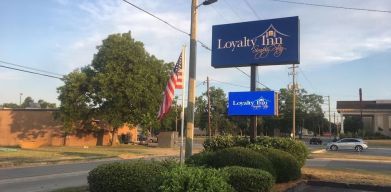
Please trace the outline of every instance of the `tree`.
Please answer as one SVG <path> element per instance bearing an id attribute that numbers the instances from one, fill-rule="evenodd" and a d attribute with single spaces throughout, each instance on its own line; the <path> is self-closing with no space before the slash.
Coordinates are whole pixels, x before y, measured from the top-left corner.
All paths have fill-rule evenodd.
<path id="1" fill-rule="evenodd" d="M 39 98 L 38 103 L 42 109 L 52 109 L 56 108 L 56 104 L 54 103 L 50 103 L 45 101 L 41 99 L 40 100 Z"/>
<path id="2" fill-rule="evenodd" d="M 317 133 L 319 129 L 324 129 L 326 124 L 322 110 L 320 105 L 324 102 L 322 96 L 314 94 L 308 94 L 306 90 L 302 89 L 298 89 L 296 95 L 296 125 L 298 125 L 296 133 L 298 133 L 300 129 L 304 127 L 304 126 Z M 267 130 L 270 135 L 272 130 L 276 128 L 280 128 L 282 132 L 291 133 L 293 108 L 292 107 L 293 98 L 292 91 L 284 88 L 281 88 L 279 96 L 279 117 L 268 117 L 264 118 L 264 129 Z"/>
<path id="3" fill-rule="evenodd" d="M 344 128 L 345 132 L 349 132 L 355 135 L 359 134 L 358 133 L 358 131 L 361 126 L 361 120 L 360 116 L 346 116 L 346 117 L 343 123 L 344 123 Z"/>
<path id="4" fill-rule="evenodd" d="M 35 101 L 31 98 L 33 97 L 27 96 L 29 97 L 26 97 L 21 105 L 21 108 L 26 108 L 31 106 L 34 102 Z"/>
<path id="5" fill-rule="evenodd" d="M 210 111 L 211 117 L 211 128 L 212 132 L 218 131 L 221 133 L 231 133 L 234 131 L 235 125 L 228 117 L 227 112 L 227 105 L 228 101 L 226 95 L 222 89 L 211 86 L 210 89 L 210 103 L 211 107 Z M 208 113 L 207 98 L 207 94 L 205 91 L 201 96 L 197 97 L 196 101 L 195 116 L 195 121 L 196 125 L 202 130 L 206 130 L 208 126 Z"/>
<path id="6" fill-rule="evenodd" d="M 87 78 L 87 74 L 78 68 L 63 78 L 65 84 L 57 89 L 59 96 L 58 98 L 61 102 L 59 109 L 60 111 L 58 117 L 64 124 L 63 128 L 66 136 L 77 128 L 85 128 L 90 126 L 95 115 L 94 110 L 95 104 L 93 103 L 91 98 L 93 95 L 90 91 L 92 86 L 89 82 Z"/>
<path id="7" fill-rule="evenodd" d="M 15 103 L 3 103 L 2 107 L 5 108 L 19 108 L 19 105 Z"/>
<path id="8" fill-rule="evenodd" d="M 63 115 L 72 122 L 78 119 L 87 122 L 93 118 L 102 121 L 107 122 L 112 131 L 112 143 L 115 142 L 117 129 L 125 124 L 134 125 L 139 125 L 147 129 L 151 129 L 159 124 L 156 119 L 157 112 L 162 99 L 161 95 L 168 78 L 168 73 L 171 68 L 172 64 L 167 64 L 153 56 L 149 55 L 146 51 L 142 42 L 136 41 L 131 37 L 131 32 L 126 33 L 110 35 L 97 47 L 98 51 L 94 56 L 91 65 L 87 66 L 80 71 L 69 75 L 65 85 L 59 88 L 61 105 L 60 109 Z M 74 109 L 80 105 L 84 111 L 78 113 Z M 72 101 L 80 102 L 75 106 Z M 80 83 L 76 82 L 77 79 L 81 79 Z"/>

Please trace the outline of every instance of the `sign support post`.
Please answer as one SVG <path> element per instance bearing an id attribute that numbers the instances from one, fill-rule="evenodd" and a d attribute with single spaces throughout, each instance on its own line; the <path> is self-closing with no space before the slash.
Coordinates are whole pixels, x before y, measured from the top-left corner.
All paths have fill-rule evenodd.
<path id="1" fill-rule="evenodd" d="M 251 76 L 250 91 L 256 91 L 256 82 L 258 74 L 257 73 L 257 66 L 252 65 L 251 68 Z M 250 128 L 251 126 L 252 131 L 250 135 L 250 139 L 254 141 L 256 141 L 255 140 L 257 136 L 257 116 L 251 116 L 251 123 Z"/>

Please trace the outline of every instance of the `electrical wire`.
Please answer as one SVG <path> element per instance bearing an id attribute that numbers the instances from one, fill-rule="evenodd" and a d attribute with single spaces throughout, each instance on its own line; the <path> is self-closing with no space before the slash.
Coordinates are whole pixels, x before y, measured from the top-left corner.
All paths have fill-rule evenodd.
<path id="1" fill-rule="evenodd" d="M 270 90 L 274 90 L 264 84 L 260 82 L 257 80 L 257 83 L 261 85 L 265 88 Z M 250 78 L 252 77 L 250 75 L 246 73 L 242 70 L 237 67 L 234 68 L 238 70 L 241 72 Z"/>
<path id="2" fill-rule="evenodd" d="M 15 68 L 2 65 L 0 65 L 0 67 L 1 67 L 13 70 L 24 72 L 33 74 L 38 75 L 49 77 L 58 79 L 63 80 L 63 78 L 57 77 L 54 76 L 41 73 L 39 73 L 31 71 L 20 69 Z"/>
<path id="3" fill-rule="evenodd" d="M 25 66 L 16 64 L 14 63 L 9 62 L 1 60 L 0 59 L 0 63 L 2 63 L 8 65 L 15 66 L 27 69 L 36 71 L 50 74 L 60 76 L 64 76 L 61 74 L 55 73 L 39 69 Z"/>
<path id="4" fill-rule="evenodd" d="M 244 0 L 247 6 L 252 12 L 256 17 L 258 19 L 260 19 L 260 17 L 253 8 L 251 4 L 246 0 Z"/>
<path id="5" fill-rule="evenodd" d="M 145 13 L 155 18 L 169 26 L 175 30 L 182 33 L 187 35 L 190 36 L 190 33 L 183 31 L 185 30 L 180 29 L 177 27 L 162 19 L 149 12 L 142 8 L 126 0 L 124 0 L 122 1 L 128 4 Z"/>
<path id="6" fill-rule="evenodd" d="M 222 0 L 229 8 L 230 9 L 231 9 L 234 14 L 241 20 L 243 20 L 243 19 L 236 11 L 226 0 Z"/>
<path id="7" fill-rule="evenodd" d="M 238 87 L 246 88 L 250 88 L 251 87 L 241 85 L 228 82 L 218 80 L 214 79 L 210 79 L 210 81 L 213 81 L 225 84 Z"/>
<path id="8" fill-rule="evenodd" d="M 166 21 L 149 12 L 142 8 L 126 0 L 121 0 L 124 2 L 130 5 L 147 14 L 155 18 L 169 26 L 177 31 L 187 35 L 190 36 L 190 34 L 178 28 Z M 199 40 L 196 41 L 201 45 L 201 46 L 207 50 L 212 51 L 206 44 Z M 273 90 L 271 89 L 262 83 L 258 81 L 256 82 L 258 83 L 266 88 L 270 90 Z M 236 69 L 240 71 L 246 75 L 246 76 L 250 77 L 252 77 L 238 68 L 236 66 Z M 231 6 L 226 2 L 225 3 L 235 12 Z M 240 16 L 236 13 L 239 18 Z"/>
<path id="9" fill-rule="evenodd" d="M 294 1 L 280 0 L 268 0 L 271 1 L 283 3 L 295 4 L 311 6 L 321 7 L 330 8 L 342 9 L 349 10 L 361 11 L 376 12 L 387 13 L 391 13 L 391 11 L 387 10 L 378 10 L 374 9 L 356 8 L 351 7 L 337 6 L 333 5 L 317 4 L 312 3 L 298 2 Z"/>

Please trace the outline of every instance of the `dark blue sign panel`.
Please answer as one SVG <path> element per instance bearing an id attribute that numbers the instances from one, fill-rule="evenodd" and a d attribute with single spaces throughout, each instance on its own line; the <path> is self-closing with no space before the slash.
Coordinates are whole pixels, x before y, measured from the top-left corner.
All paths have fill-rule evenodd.
<path id="1" fill-rule="evenodd" d="M 299 64 L 299 17 L 289 17 L 283 18 L 239 23 L 219 25 L 212 26 L 212 59 L 211 63 L 214 68 L 236 67 L 244 66 L 258 65 Z"/>
<path id="2" fill-rule="evenodd" d="M 270 116 L 278 115 L 278 96 L 276 92 L 272 91 L 256 91 L 254 92 L 229 92 L 229 99 L 228 114 L 229 116 L 242 115 Z"/>

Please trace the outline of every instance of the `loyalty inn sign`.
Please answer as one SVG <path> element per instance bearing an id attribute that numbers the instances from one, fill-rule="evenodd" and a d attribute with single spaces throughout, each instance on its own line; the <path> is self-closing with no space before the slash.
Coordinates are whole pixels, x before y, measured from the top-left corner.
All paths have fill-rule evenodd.
<path id="1" fill-rule="evenodd" d="M 278 115 L 278 94 L 273 91 L 256 91 L 252 92 L 230 92 L 229 95 L 228 115 L 230 116 L 243 115 L 270 116 Z"/>
<path id="2" fill-rule="evenodd" d="M 255 66 L 264 65 L 297 64 L 299 63 L 299 17 L 289 17 L 283 18 L 239 23 L 219 25 L 213 26 L 212 33 L 212 66 L 216 68 L 235 67 L 257 65 Z"/>

